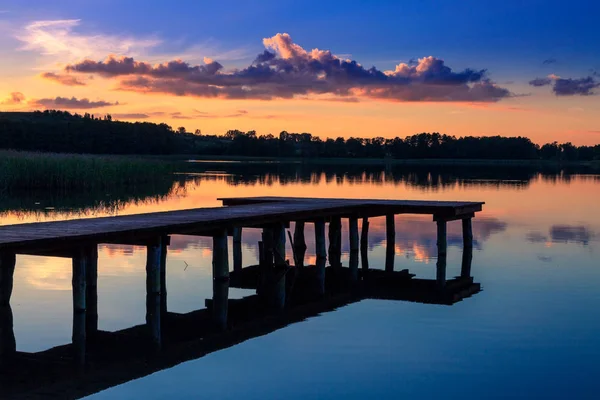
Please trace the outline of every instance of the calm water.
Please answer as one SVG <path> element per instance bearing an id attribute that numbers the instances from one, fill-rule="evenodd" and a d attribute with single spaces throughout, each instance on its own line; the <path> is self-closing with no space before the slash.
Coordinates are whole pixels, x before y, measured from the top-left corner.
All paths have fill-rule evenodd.
<path id="1" fill-rule="evenodd" d="M 196 166 L 193 174 L 179 175 L 172 190 L 154 197 L 122 198 L 112 193 L 80 204 L 67 196 L 48 197 L 36 194 L 10 200 L 0 210 L 0 224 L 170 210 L 220 205 L 216 197 L 237 196 L 285 196 L 455 200 L 481 200 L 487 203 L 473 223 L 475 242 L 472 275 L 483 287 L 483 291 L 452 306 L 369 300 L 356 303 L 161 372 L 110 389 L 92 396 L 99 399 L 138 398 L 397 398 L 410 396 L 418 398 L 597 398 L 597 383 L 600 378 L 600 317 L 600 242 L 600 175 L 498 169 L 382 170 L 375 167 L 311 167 L 268 165 L 230 165 L 221 163 Z M 12 302 L 17 350 L 37 352 L 70 342 L 72 317 L 70 260 L 18 255 Z M 99 247 L 99 328 L 112 332 L 145 322 L 145 248 L 107 245 Z M 185 312 L 203 308 L 205 299 L 212 297 L 211 239 L 174 235 L 167 257 L 168 311 Z M 407 268 L 418 277 L 435 278 L 435 226 L 430 217 L 396 216 L 396 270 Z M 370 267 L 383 269 L 385 253 L 385 220 L 374 219 L 370 228 Z M 462 242 L 460 221 L 448 224 L 448 277 L 459 275 Z M 259 231 L 245 230 L 243 240 L 244 264 L 256 264 Z M 311 226 L 307 225 L 308 259 L 314 260 Z M 231 298 L 247 296 L 251 291 L 231 289 Z M 347 266 L 348 244 L 344 240 L 344 261 Z"/>

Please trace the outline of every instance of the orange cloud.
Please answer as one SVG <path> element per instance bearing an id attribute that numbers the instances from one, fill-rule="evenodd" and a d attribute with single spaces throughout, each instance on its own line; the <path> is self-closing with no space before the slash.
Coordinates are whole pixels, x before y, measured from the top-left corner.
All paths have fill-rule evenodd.
<path id="1" fill-rule="evenodd" d="M 80 80 L 76 76 L 65 74 L 58 74 L 50 72 L 47 72 L 40 75 L 41 78 L 68 86 L 84 86 L 87 84 Z"/>

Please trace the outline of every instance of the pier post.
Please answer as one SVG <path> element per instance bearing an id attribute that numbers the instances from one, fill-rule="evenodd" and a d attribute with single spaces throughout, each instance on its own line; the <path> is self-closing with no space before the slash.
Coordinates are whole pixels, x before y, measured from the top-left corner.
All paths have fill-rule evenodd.
<path id="1" fill-rule="evenodd" d="M 91 261 L 93 251 L 88 247 L 81 247 L 76 252 L 72 259 L 72 286 L 73 308 L 73 316 L 72 339 L 75 360 L 80 365 L 85 364 L 86 346 L 86 328 L 87 286 L 86 282 L 87 278 L 87 269 Z"/>
<path id="2" fill-rule="evenodd" d="M 387 214 L 386 217 L 386 251 L 385 272 L 394 272 L 395 245 L 395 221 L 394 214 Z"/>
<path id="3" fill-rule="evenodd" d="M 325 282 L 326 262 L 327 258 L 325 238 L 325 222 L 322 218 L 314 222 L 315 228 L 315 236 L 316 258 L 316 262 L 317 288 L 317 292 L 321 295 L 325 293 Z"/>
<path id="4" fill-rule="evenodd" d="M 439 288 L 445 287 L 446 279 L 447 248 L 447 222 L 444 220 L 437 220 L 437 243 L 438 257 L 436 267 L 436 280 Z"/>
<path id="5" fill-rule="evenodd" d="M 242 261 L 242 227 L 234 227 L 233 230 L 233 271 L 241 271 L 243 266 Z"/>
<path id="6" fill-rule="evenodd" d="M 286 266 L 286 253 L 285 249 L 286 243 L 286 236 L 285 227 L 283 223 L 279 223 L 274 225 L 273 231 L 274 249 L 274 262 L 276 266 Z"/>
<path id="7" fill-rule="evenodd" d="M 349 233 L 350 255 L 349 266 L 351 279 L 354 283 L 358 278 L 359 238 L 358 227 L 358 218 L 354 216 L 349 218 Z"/>
<path id="8" fill-rule="evenodd" d="M 161 321 L 161 275 L 162 259 L 163 241 L 163 237 L 158 237 L 154 243 L 147 245 L 146 280 L 146 321 L 148 329 L 150 333 L 150 339 L 155 350 L 160 350 L 162 344 Z"/>
<path id="9" fill-rule="evenodd" d="M 461 271 L 461 277 L 470 277 L 472 260 L 473 247 L 472 218 L 466 218 L 462 220 L 463 236 L 463 249 Z"/>
<path id="10" fill-rule="evenodd" d="M 220 234 L 213 236 L 213 300 L 212 307 L 213 319 L 217 328 L 223 330 L 227 329 L 228 303 L 229 275 L 227 240 L 227 231 L 223 230 Z"/>
<path id="11" fill-rule="evenodd" d="M 268 287 L 269 277 L 271 276 L 273 267 L 273 232 L 271 228 L 265 227 L 262 232 L 262 240 L 259 244 L 259 281 L 257 287 L 257 294 L 265 299 L 269 289 Z"/>
<path id="12" fill-rule="evenodd" d="M 167 304 L 167 293 L 166 274 L 167 256 L 168 246 L 170 243 L 170 236 L 166 236 L 162 238 L 160 245 L 161 245 L 160 273 L 160 300 L 161 320 L 164 325 L 164 322 L 162 320 L 166 315 L 168 309 Z"/>
<path id="13" fill-rule="evenodd" d="M 360 242 L 361 262 L 363 270 L 369 270 L 368 255 L 368 236 L 369 222 L 367 217 L 364 217 L 362 223 L 361 235 Z"/>
<path id="14" fill-rule="evenodd" d="M 294 240 L 294 250 L 296 257 L 296 267 L 304 267 L 304 262 L 305 254 L 307 249 L 304 230 L 305 230 L 305 221 L 296 221 L 295 224 L 293 240 Z"/>
<path id="15" fill-rule="evenodd" d="M 341 218 L 336 216 L 331 218 L 329 225 L 329 260 L 331 266 L 337 268 L 341 267 Z"/>
<path id="16" fill-rule="evenodd" d="M 94 244 L 89 247 L 88 257 L 88 263 L 86 267 L 86 333 L 88 337 L 92 337 L 98 330 L 98 294 L 97 290 L 98 274 L 98 246 Z"/>
<path id="17" fill-rule="evenodd" d="M 0 365 L 2 361 L 12 355 L 16 352 L 16 342 L 14 332 L 12 310 L 10 304 L 10 299 L 12 294 L 14 274 L 16 258 L 14 253 L 1 253 L 0 254 Z"/>

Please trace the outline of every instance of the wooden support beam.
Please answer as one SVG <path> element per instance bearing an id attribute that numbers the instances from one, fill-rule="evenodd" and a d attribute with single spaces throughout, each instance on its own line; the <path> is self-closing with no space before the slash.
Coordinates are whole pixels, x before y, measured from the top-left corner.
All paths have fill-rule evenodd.
<path id="1" fill-rule="evenodd" d="M 70 259 L 73 258 L 77 251 L 76 249 L 68 248 L 35 248 L 31 249 L 29 248 L 26 248 L 18 250 L 18 254 L 25 255 L 45 257 L 68 258 Z"/>
<path id="2" fill-rule="evenodd" d="M 341 226 L 341 218 L 336 216 L 331 217 L 329 225 L 329 260 L 331 266 L 337 268 L 341 267 L 341 245 L 342 241 L 341 234 L 342 227 Z"/>
<path id="3" fill-rule="evenodd" d="M 436 267 L 436 280 L 439 288 L 444 288 L 446 281 L 447 248 L 447 225 L 446 221 L 437 221 L 437 243 L 438 257 Z"/>
<path id="4" fill-rule="evenodd" d="M 286 236 L 285 227 L 282 223 L 280 224 L 274 224 L 273 228 L 274 252 L 274 262 L 276 266 L 286 266 Z"/>
<path id="5" fill-rule="evenodd" d="M 269 277 L 272 273 L 274 256 L 273 255 L 273 230 L 270 228 L 263 228 L 262 235 L 262 240 L 259 244 L 259 281 L 257 285 L 257 294 L 264 299 L 266 298 L 268 291 L 268 287 Z"/>
<path id="6" fill-rule="evenodd" d="M 243 266 L 242 255 L 242 227 L 234 227 L 233 230 L 233 270 L 236 271 L 241 271 Z"/>
<path id="7" fill-rule="evenodd" d="M 103 240 L 99 243 L 104 244 L 124 245 L 145 247 L 154 245 L 158 245 L 159 243 L 163 243 L 166 245 L 170 245 L 170 236 L 159 236 L 155 234 L 149 235 L 138 235 L 140 234 L 133 235 L 127 234 L 129 235 L 125 235 L 113 238 Z"/>
<path id="8" fill-rule="evenodd" d="M 304 267 L 304 261 L 307 248 L 305 237 L 305 221 L 296 221 L 294 229 L 294 236 L 293 240 L 294 250 L 296 257 L 295 264 L 296 262 L 296 267 Z"/>
<path id="9" fill-rule="evenodd" d="M 356 217 L 350 217 L 349 220 L 349 238 L 350 250 L 353 251 L 359 251 L 359 241 L 358 222 L 358 218 Z"/>
<path id="10" fill-rule="evenodd" d="M 90 245 L 87 256 L 88 256 L 88 262 L 86 265 L 86 333 L 88 336 L 93 336 L 98 330 L 98 294 L 97 290 L 98 274 L 98 245 Z"/>
<path id="11" fill-rule="evenodd" d="M 160 280 L 160 300 L 161 320 L 164 324 L 164 318 L 168 312 L 167 299 L 167 282 L 166 273 L 168 245 L 170 245 L 170 236 L 164 236 L 161 241 Z"/>
<path id="12" fill-rule="evenodd" d="M 386 217 L 386 252 L 385 271 L 390 272 L 394 271 L 395 245 L 395 218 L 394 214 L 387 214 Z"/>
<path id="13" fill-rule="evenodd" d="M 327 257 L 326 245 L 325 232 L 325 224 L 324 220 L 319 220 L 314 222 L 315 230 L 315 249 L 316 257 L 326 259 Z"/>
<path id="14" fill-rule="evenodd" d="M 368 236 L 369 222 L 367 217 L 364 217 L 362 221 L 362 225 L 360 243 L 361 262 L 363 270 L 369 270 L 368 255 Z"/>
<path id="15" fill-rule="evenodd" d="M 10 253 L 0 252 L 0 365 L 11 356 L 16 353 L 16 343 L 13 324 L 13 316 L 10 304 L 10 300 L 12 293 L 16 258 L 14 253 Z"/>
<path id="16" fill-rule="evenodd" d="M 75 360 L 80 365 L 85 364 L 86 348 L 86 310 L 87 304 L 86 300 L 87 294 L 86 286 L 87 274 L 86 270 L 90 262 L 90 256 L 91 250 L 82 246 L 72 259 L 72 285 L 73 307 L 73 316 L 72 339 Z"/>
<path id="17" fill-rule="evenodd" d="M 160 350 L 162 343 L 161 320 L 161 280 L 162 252 L 163 248 L 161 236 L 152 244 L 147 246 L 146 279 L 146 321 L 152 344 L 155 350 Z"/>
<path id="18" fill-rule="evenodd" d="M 349 218 L 349 228 L 348 232 L 349 234 L 350 254 L 349 265 L 351 281 L 355 283 L 358 279 L 359 251 L 359 242 L 358 223 L 358 219 L 355 215 Z"/>
<path id="19" fill-rule="evenodd" d="M 472 222 L 472 218 L 464 218 L 466 219 L 462 219 L 463 241 L 463 246 L 472 248 L 473 246 L 473 241 Z"/>
<path id="20" fill-rule="evenodd" d="M 325 221 L 322 219 L 314 222 L 315 228 L 315 235 L 316 257 L 316 262 L 317 292 L 321 295 L 325 293 L 325 282 L 326 262 L 327 258 L 325 238 Z"/>
<path id="21" fill-rule="evenodd" d="M 228 257 L 227 233 L 224 229 L 221 234 L 213 237 L 213 308 L 212 306 L 213 319 L 217 328 L 224 330 L 227 328 L 228 306 L 229 272 Z"/>
<path id="22" fill-rule="evenodd" d="M 446 215 L 434 214 L 433 217 L 433 221 L 435 222 L 440 221 L 444 221 L 448 222 L 452 221 L 469 219 L 474 217 L 474 213 L 465 213 L 467 214 L 450 215 Z"/>

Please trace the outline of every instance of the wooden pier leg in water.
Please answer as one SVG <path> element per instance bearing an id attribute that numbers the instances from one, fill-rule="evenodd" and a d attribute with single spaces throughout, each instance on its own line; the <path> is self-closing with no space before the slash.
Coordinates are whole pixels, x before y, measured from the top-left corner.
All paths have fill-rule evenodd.
<path id="1" fill-rule="evenodd" d="M 163 238 L 158 238 L 156 242 L 147 246 L 146 279 L 146 287 L 147 291 L 146 300 L 146 321 L 152 343 L 155 350 L 159 350 L 162 344 L 161 321 L 161 270 L 162 262 Z"/>
<path id="2" fill-rule="evenodd" d="M 12 294 L 14 274 L 16 258 L 14 253 L 0 253 L 0 363 L 11 356 L 16 353 L 16 342 L 14 332 L 12 310 L 10 304 L 10 299 Z"/>
<path id="3" fill-rule="evenodd" d="M 349 264 L 351 280 L 354 282 L 358 280 L 358 269 L 359 247 L 358 219 L 357 217 L 356 217 L 349 217 L 349 232 L 350 254 L 350 259 Z"/>
<path id="4" fill-rule="evenodd" d="M 337 268 L 341 267 L 341 217 L 332 217 L 329 226 L 329 257 L 330 265 Z"/>
<path id="5" fill-rule="evenodd" d="M 314 222 L 315 228 L 315 234 L 316 256 L 317 280 L 317 291 L 320 295 L 325 293 L 325 276 L 327 255 L 326 251 L 325 234 L 325 221 L 321 219 Z"/>
<path id="6" fill-rule="evenodd" d="M 94 336 L 98 330 L 98 295 L 97 291 L 98 273 L 98 246 L 95 245 L 90 246 L 88 255 L 89 257 L 86 267 L 86 332 L 88 337 Z"/>
<path id="7" fill-rule="evenodd" d="M 233 271 L 241 271 L 243 266 L 242 263 L 242 227 L 234 227 L 233 230 Z"/>
<path id="8" fill-rule="evenodd" d="M 305 255 L 307 248 L 306 244 L 304 231 L 305 227 L 305 221 L 296 221 L 294 231 L 294 247 L 297 260 L 295 260 L 296 264 L 296 267 L 304 267 L 304 261 Z"/>
<path id="9" fill-rule="evenodd" d="M 168 244 L 170 244 L 170 236 L 164 236 L 161 241 L 161 248 L 160 271 L 160 301 L 161 319 L 161 323 L 164 324 L 165 323 L 164 319 L 168 310 L 167 301 L 166 267 Z"/>
<path id="10" fill-rule="evenodd" d="M 386 251 L 385 272 L 394 272 L 395 244 L 395 223 L 394 214 L 386 215 Z"/>
<path id="11" fill-rule="evenodd" d="M 223 229 L 223 232 L 213 237 L 213 294 L 212 313 L 214 322 L 219 329 L 223 330 L 227 329 L 228 303 L 229 275 L 227 240 L 227 231 Z"/>
<path id="12" fill-rule="evenodd" d="M 86 348 L 86 300 L 87 296 L 86 291 L 86 281 L 87 275 L 86 270 L 90 262 L 92 250 L 86 247 L 81 247 L 72 260 L 72 285 L 73 307 L 73 316 L 72 339 L 75 360 L 80 365 L 85 364 Z"/>
<path id="13" fill-rule="evenodd" d="M 473 247 L 472 218 L 466 218 L 462 220 L 463 236 L 463 250 L 461 270 L 461 277 L 470 277 L 472 260 Z"/>
<path id="14" fill-rule="evenodd" d="M 274 226 L 273 234 L 275 243 L 274 246 L 275 250 L 274 255 L 275 268 L 273 269 L 271 278 L 270 279 L 270 302 L 273 308 L 277 310 L 282 310 L 285 308 L 286 290 L 286 274 L 288 266 L 285 257 L 286 233 L 284 223 L 279 223 Z"/>
<path id="15" fill-rule="evenodd" d="M 368 255 L 368 236 L 369 222 L 367 217 L 364 217 L 363 220 L 362 225 L 360 242 L 361 262 L 363 270 L 369 270 Z"/>
<path id="16" fill-rule="evenodd" d="M 257 287 L 257 294 L 264 299 L 267 299 L 269 277 L 271 276 L 273 267 L 273 231 L 269 228 L 263 228 L 262 235 L 262 240 L 259 244 L 259 281 Z"/>
<path id="17" fill-rule="evenodd" d="M 273 229 L 274 251 L 274 262 L 276 266 L 286 266 L 286 254 L 285 250 L 286 242 L 286 234 L 284 226 L 282 222 L 281 224 L 275 224 Z"/>
<path id="18" fill-rule="evenodd" d="M 438 257 L 436 267 L 436 277 L 437 283 L 439 288 L 444 288 L 446 281 L 446 274 L 447 252 L 447 222 L 442 220 L 437 220 L 437 243 Z"/>

